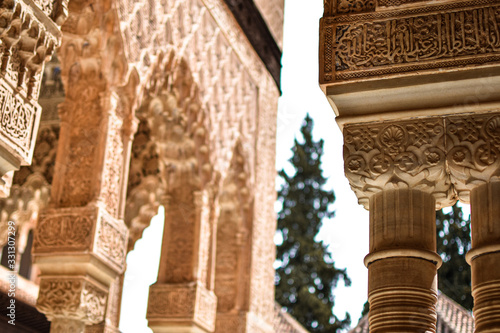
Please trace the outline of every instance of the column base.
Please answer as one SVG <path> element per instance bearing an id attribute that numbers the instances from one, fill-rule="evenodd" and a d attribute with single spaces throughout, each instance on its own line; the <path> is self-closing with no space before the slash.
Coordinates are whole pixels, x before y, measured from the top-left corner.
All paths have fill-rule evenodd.
<path id="1" fill-rule="evenodd" d="M 214 293 L 208 290 L 202 285 L 198 283 L 192 282 L 193 283 L 171 284 L 155 284 L 150 287 L 147 316 L 148 322 L 148 326 L 156 333 L 165 333 L 169 332 L 186 333 L 203 333 L 214 332 L 215 328 L 215 323 L 217 299 Z"/>

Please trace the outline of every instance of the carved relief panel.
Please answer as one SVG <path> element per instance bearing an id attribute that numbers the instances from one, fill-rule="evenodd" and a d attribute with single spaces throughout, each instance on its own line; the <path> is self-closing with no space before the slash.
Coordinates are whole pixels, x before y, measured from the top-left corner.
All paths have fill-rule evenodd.
<path id="1" fill-rule="evenodd" d="M 377 2 L 366 1 L 338 0 L 325 2 L 325 16 L 321 22 L 320 81 L 324 83 L 382 76 L 443 68 L 456 68 L 469 65 L 479 66 L 500 59 L 500 18 L 498 4 L 494 1 L 435 1 L 429 4 L 419 1 L 396 1 L 386 0 Z M 355 15 L 351 14 L 366 11 L 373 13 Z M 375 12 L 376 6 L 387 7 Z"/>

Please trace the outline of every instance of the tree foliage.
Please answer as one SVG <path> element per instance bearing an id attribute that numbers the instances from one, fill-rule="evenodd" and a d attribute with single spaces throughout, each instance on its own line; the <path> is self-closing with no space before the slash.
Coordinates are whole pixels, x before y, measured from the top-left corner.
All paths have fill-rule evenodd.
<path id="1" fill-rule="evenodd" d="M 330 207 L 335 199 L 333 191 L 322 189 L 327 180 L 322 176 L 321 159 L 323 152 L 323 140 L 314 141 L 312 137 L 313 123 L 312 119 L 307 115 L 302 126 L 301 131 L 304 141 L 300 144 L 296 139 L 293 149 L 293 157 L 289 160 L 296 172 L 292 177 L 287 175 L 283 169 L 279 174 L 284 182 L 277 196 L 282 205 L 282 209 L 278 216 L 278 230 L 282 232 L 283 241 L 277 248 L 277 260 L 282 264 L 276 271 L 276 300 L 310 332 L 336 332 L 350 324 L 350 319 L 347 313 L 345 319 L 341 320 L 336 317 L 332 311 L 334 304 L 333 290 L 341 278 L 347 286 L 351 283 L 345 270 L 336 268 L 326 245 L 315 239 L 322 225 L 322 220 L 331 218 L 334 214 Z"/>
<path id="2" fill-rule="evenodd" d="M 445 294 L 453 299 L 465 308 L 471 311 L 473 304 L 473 299 L 471 295 L 471 273 L 470 268 L 465 259 L 465 254 L 470 250 L 471 246 L 470 221 L 464 219 L 462 208 L 456 204 L 452 208 L 450 212 L 446 213 L 441 210 L 436 213 L 437 237 L 437 248 L 438 254 L 443 258 L 443 264 L 438 271 L 438 288 Z"/>

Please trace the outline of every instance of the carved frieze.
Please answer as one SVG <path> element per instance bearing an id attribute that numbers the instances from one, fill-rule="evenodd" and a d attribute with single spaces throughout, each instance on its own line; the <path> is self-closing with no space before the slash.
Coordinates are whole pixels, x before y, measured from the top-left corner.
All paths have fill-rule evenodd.
<path id="1" fill-rule="evenodd" d="M 359 15 L 344 15 L 323 18 L 321 37 L 322 72 L 321 81 L 325 83 L 339 81 L 441 68 L 449 68 L 470 65 L 478 65 L 500 60 L 500 6 L 494 1 L 483 0 L 474 2 L 469 1 L 436 3 L 430 6 L 408 7 Z M 385 6 L 398 6 L 390 1 L 384 1 Z"/>
<path id="2" fill-rule="evenodd" d="M 449 177 L 446 173 L 445 136 L 445 130 L 442 118 L 436 117 L 408 121 L 346 125 L 344 129 L 344 166 L 346 175 L 361 204 L 368 209 L 370 196 L 385 189 L 398 187 L 418 189 L 434 194 L 437 208 L 451 205 L 455 200 Z"/>
<path id="3" fill-rule="evenodd" d="M 60 318 L 80 320 L 88 324 L 95 324 L 100 322 L 104 319 L 105 309 L 107 298 L 107 293 L 104 289 L 88 279 L 83 277 L 47 277 L 42 278 L 40 283 L 39 296 L 37 302 L 37 308 L 47 316 L 51 321 L 55 318 Z"/>

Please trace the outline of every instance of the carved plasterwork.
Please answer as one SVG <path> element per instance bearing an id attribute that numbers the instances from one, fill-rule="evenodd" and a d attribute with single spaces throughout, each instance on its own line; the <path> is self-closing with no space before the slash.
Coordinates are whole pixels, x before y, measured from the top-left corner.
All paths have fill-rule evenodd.
<path id="1" fill-rule="evenodd" d="M 426 6 L 407 7 L 359 15 L 342 15 L 323 18 L 321 37 L 322 42 L 321 51 L 321 79 L 322 83 L 371 77 L 433 69 L 461 67 L 467 65 L 480 65 L 500 60 L 500 8 L 495 1 L 483 0 L 482 1 L 440 2 Z M 381 6 L 399 6 L 403 1 L 384 1 Z M 338 1 L 348 4 L 352 10 L 354 1 Z M 357 1 L 360 3 L 369 1 Z"/>
<path id="2" fill-rule="evenodd" d="M 90 252 L 97 256 L 114 270 L 120 272 L 124 270 L 128 231 L 123 222 L 114 218 L 102 208 L 89 206 L 81 208 L 53 209 L 47 209 L 39 217 L 34 239 L 34 252 L 36 256 L 63 255 L 70 253 L 84 255 Z"/>
<path id="3" fill-rule="evenodd" d="M 160 284 L 155 284 L 151 286 L 148 302 L 147 318 L 150 323 L 150 327 L 162 322 L 192 322 L 202 327 L 208 331 L 213 332 L 215 325 L 216 298 L 213 292 L 207 290 L 202 286 L 192 283 L 187 284 L 170 285 Z"/>
<path id="4" fill-rule="evenodd" d="M 360 203 L 367 209 L 369 208 L 369 199 L 373 194 L 388 188 L 408 188 L 417 189 L 433 194 L 436 200 L 436 208 L 449 206 L 456 200 L 451 186 L 451 182 L 446 172 L 445 141 L 445 131 L 443 119 L 437 117 L 408 121 L 351 125 L 346 125 L 344 129 L 344 160 L 345 172 Z"/>
<path id="5" fill-rule="evenodd" d="M 83 251 L 91 248 L 94 232 L 94 224 L 97 219 L 96 212 L 93 210 L 80 211 L 74 211 L 58 212 L 54 214 L 43 213 L 39 218 L 37 229 L 34 240 L 34 248 L 37 253 L 46 253 L 66 251 Z"/>
<path id="6" fill-rule="evenodd" d="M 112 261 L 117 266 L 121 268 L 125 267 L 126 248 L 128 233 L 125 225 L 121 221 L 117 221 L 107 214 L 103 212 L 99 220 L 97 228 L 97 234 L 95 240 L 95 246 L 94 244 L 95 251 L 106 259 Z"/>
<path id="7" fill-rule="evenodd" d="M 96 324 L 103 320 L 106 306 L 107 296 L 107 292 L 101 287 L 86 278 L 80 277 L 45 277 L 41 279 L 39 295 L 37 302 L 37 308 L 47 316 L 51 320 L 58 318 L 72 319 L 82 321 L 88 324 Z"/>
<path id="8" fill-rule="evenodd" d="M 59 44 L 61 36 L 58 25 L 65 21 L 64 13 L 59 10 L 67 1 L 44 1 L 40 0 L 36 2 L 14 1 L 3 1 L 0 5 L 0 56 L 1 60 L 0 69 L 0 144 L 5 150 L 0 159 L 0 174 L 4 175 L 8 171 L 16 169 L 22 164 L 30 164 L 32 157 L 41 111 L 40 105 L 37 103 L 44 64 L 50 59 L 55 48 Z"/>
<path id="9" fill-rule="evenodd" d="M 489 113 L 485 114 L 454 116 L 446 117 L 447 135 L 448 139 L 447 144 L 447 160 L 452 180 L 461 201 L 468 203 L 470 200 L 470 190 L 477 186 L 491 181 L 500 177 L 500 113 Z"/>

